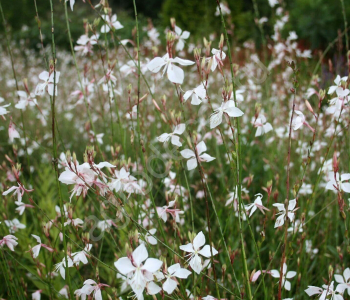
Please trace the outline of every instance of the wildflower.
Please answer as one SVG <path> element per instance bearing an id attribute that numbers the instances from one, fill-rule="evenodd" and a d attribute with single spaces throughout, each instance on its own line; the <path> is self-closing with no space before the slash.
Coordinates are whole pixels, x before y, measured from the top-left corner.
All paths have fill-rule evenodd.
<path id="1" fill-rule="evenodd" d="M 158 137 L 157 138 L 158 141 L 163 142 L 163 143 L 167 141 L 171 138 L 171 143 L 176 146 L 181 147 L 182 145 L 182 143 L 178 140 L 180 139 L 178 135 L 181 135 L 185 130 L 185 124 L 177 124 L 175 128 L 173 132 L 174 133 L 164 133 Z"/>
<path id="2" fill-rule="evenodd" d="M 84 34 L 85 35 L 80 36 L 78 40 L 77 39 L 77 44 L 79 44 L 74 47 L 74 51 L 81 52 L 81 55 L 86 55 L 90 53 L 93 53 L 92 50 L 93 45 L 97 44 L 97 41 L 99 37 L 99 34 L 95 34 L 90 37 L 89 36 Z"/>
<path id="3" fill-rule="evenodd" d="M 14 210 L 18 211 L 19 215 L 22 215 L 27 207 L 31 208 L 35 207 L 32 205 L 26 204 L 20 201 L 15 201 L 15 203 L 18 207 Z"/>
<path id="4" fill-rule="evenodd" d="M 220 11 L 221 8 L 222 15 L 228 15 L 232 12 L 231 11 L 228 6 L 222 3 L 220 3 L 220 9 L 219 8 L 217 5 L 216 9 L 215 16 L 220 16 Z"/>
<path id="5" fill-rule="evenodd" d="M 155 234 L 157 230 L 158 229 L 153 228 L 151 229 L 147 232 L 145 236 L 145 240 L 150 244 L 152 245 L 156 245 L 157 243 L 157 239 L 153 237 Z M 139 240 L 140 243 L 144 243 L 144 241 L 140 239 Z M 139 232 L 139 236 L 141 235 Z"/>
<path id="6" fill-rule="evenodd" d="M 189 38 L 190 34 L 191 33 L 187 31 L 183 31 L 177 26 L 175 26 L 175 32 L 177 35 L 178 41 L 176 45 L 176 51 L 182 51 L 184 47 L 184 40 Z"/>
<path id="7" fill-rule="evenodd" d="M 35 238 L 38 243 L 38 245 L 34 246 L 31 250 L 33 254 L 33 258 L 37 258 L 39 254 L 41 247 L 43 247 L 47 249 L 48 251 L 53 252 L 54 250 L 54 249 L 46 245 L 41 243 L 41 238 L 38 236 L 33 234 L 31 235 Z"/>
<path id="8" fill-rule="evenodd" d="M 141 244 L 135 249 L 129 257 L 123 257 L 119 259 L 114 264 L 115 266 L 121 274 L 126 275 L 129 279 L 129 283 L 137 298 L 141 300 L 143 296 L 142 294 L 145 288 L 147 283 L 153 281 L 153 274 L 161 268 L 163 262 L 157 259 L 152 258 L 148 258 L 148 252 L 144 244 Z"/>
<path id="9" fill-rule="evenodd" d="M 206 96 L 206 90 L 203 85 L 204 84 L 201 84 L 195 88 L 191 90 L 186 91 L 183 97 L 183 98 L 185 102 L 191 97 L 191 104 L 194 105 L 198 105 L 202 103 L 202 101 Z"/>
<path id="10" fill-rule="evenodd" d="M 234 210 L 237 211 L 238 207 L 238 200 L 237 202 L 238 196 L 238 186 L 236 186 L 235 189 L 235 191 L 229 193 L 228 198 L 225 204 L 225 206 L 227 206 L 234 202 Z M 241 188 L 241 192 L 244 193 L 249 193 L 249 192 L 246 188 L 242 187 Z"/>
<path id="11" fill-rule="evenodd" d="M 20 202 L 22 201 L 22 198 L 24 194 L 24 192 L 29 192 L 34 190 L 26 190 L 22 185 L 18 184 L 18 186 L 13 186 L 6 191 L 1 194 L 5 196 L 12 192 L 14 192 L 13 194 L 14 196 L 17 195 L 17 201 Z"/>
<path id="12" fill-rule="evenodd" d="M 195 146 L 195 150 L 198 156 L 199 161 L 209 162 L 215 159 L 215 158 L 205 153 L 204 153 L 207 149 L 206 145 L 205 145 L 204 141 L 202 141 Z M 188 170 L 191 170 L 197 167 L 197 160 L 195 152 L 189 149 L 185 149 L 180 152 L 180 153 L 185 159 L 189 159 L 187 163 Z"/>
<path id="13" fill-rule="evenodd" d="M 6 104 L 8 105 L 4 105 L 0 106 L 0 116 L 2 116 L 9 113 L 9 111 L 5 108 L 8 107 L 12 104 Z"/>
<path id="14" fill-rule="evenodd" d="M 334 277 L 336 282 L 340 284 L 342 288 L 347 289 L 347 292 L 350 296 L 350 268 L 346 268 L 343 273 L 343 275 L 335 274 Z"/>
<path id="15" fill-rule="evenodd" d="M 32 300 L 40 300 L 41 298 L 41 292 L 43 291 L 40 290 L 35 291 L 37 292 L 32 293 Z"/>
<path id="16" fill-rule="evenodd" d="M 20 136 L 18 132 L 15 127 L 14 123 L 11 121 L 10 121 L 8 129 L 8 131 L 10 143 L 13 143 L 13 140 L 16 138 L 20 138 Z"/>
<path id="17" fill-rule="evenodd" d="M 19 102 L 14 106 L 18 109 L 25 110 L 28 105 L 30 106 L 34 106 L 38 105 L 34 93 L 27 94 L 27 92 L 23 91 L 17 91 L 17 94 L 20 98 Z"/>
<path id="18" fill-rule="evenodd" d="M 239 117 L 243 115 L 244 114 L 240 109 L 236 107 L 234 102 L 233 100 L 229 100 L 226 102 L 222 102 L 221 106 L 214 111 L 210 118 L 210 128 L 212 129 L 216 127 L 222 123 L 222 117 L 224 113 L 225 113 L 231 117 Z"/>
<path id="19" fill-rule="evenodd" d="M 6 220 L 4 221 L 7 226 L 8 228 L 9 226 L 9 231 L 10 233 L 14 233 L 18 231 L 19 229 L 23 229 L 27 227 L 24 224 L 20 223 L 18 219 L 16 218 L 12 220 Z"/>
<path id="20" fill-rule="evenodd" d="M 254 125 L 257 129 L 255 136 L 255 137 L 260 136 L 272 130 L 274 130 L 273 129 L 271 124 L 267 122 L 266 117 L 263 115 L 259 115 L 259 116 L 255 121 Z"/>
<path id="21" fill-rule="evenodd" d="M 342 82 L 346 82 L 348 79 L 348 77 L 346 76 L 342 77 L 341 78 L 338 74 L 334 81 L 335 85 L 331 86 L 328 91 L 329 96 L 330 95 L 334 93 L 337 89 L 337 88 L 341 87 Z"/>
<path id="22" fill-rule="evenodd" d="M 124 27 L 118 20 L 117 22 L 117 15 L 115 14 L 111 17 L 108 15 L 102 15 L 102 19 L 108 24 L 104 24 L 101 28 L 101 32 L 103 33 L 107 33 L 112 29 L 118 30 Z"/>
<path id="23" fill-rule="evenodd" d="M 106 76 L 104 76 L 98 81 L 98 85 L 113 82 L 111 83 L 116 84 L 117 78 L 114 76 L 113 71 L 112 69 L 108 69 L 105 75 Z"/>
<path id="24" fill-rule="evenodd" d="M 282 226 L 284 224 L 286 215 L 289 219 L 291 223 L 292 221 L 293 223 L 295 215 L 294 212 L 298 209 L 295 209 L 296 203 L 296 199 L 292 199 L 294 200 L 290 200 L 288 205 L 287 212 L 286 212 L 284 204 L 278 203 L 273 204 L 273 206 L 277 207 L 279 214 L 278 218 L 276 219 L 275 228 L 278 227 Z"/>
<path id="25" fill-rule="evenodd" d="M 115 174 L 116 179 L 112 179 L 112 180 L 108 185 L 111 190 L 115 190 L 117 192 L 121 191 L 125 191 L 129 193 L 129 195 L 132 193 L 142 193 L 142 189 L 141 188 L 137 182 L 137 180 L 134 176 L 130 175 L 130 171 L 128 173 L 124 167 L 119 171 L 114 171 L 114 176 Z"/>
<path id="26" fill-rule="evenodd" d="M 297 116 L 293 121 L 292 126 L 294 130 L 298 130 L 302 125 L 306 125 L 307 126 L 314 132 L 315 130 L 306 122 L 304 114 L 300 111 L 296 110 L 294 111 L 297 115 Z"/>
<path id="27" fill-rule="evenodd" d="M 190 256 L 189 261 L 189 263 L 192 269 L 198 274 L 200 274 L 200 273 L 204 267 L 202 260 L 199 254 L 207 258 L 211 258 L 211 253 L 212 251 L 214 257 L 218 252 L 217 250 L 212 247 L 208 245 L 203 246 L 205 243 L 205 237 L 202 231 L 200 231 L 193 240 L 193 243 L 189 243 L 185 245 L 180 246 L 180 249 L 184 251 L 190 253 L 186 256 Z"/>
<path id="28" fill-rule="evenodd" d="M 250 204 L 245 206 L 245 210 L 248 212 L 250 210 L 251 210 L 249 216 L 250 218 L 254 212 L 255 212 L 257 208 L 264 214 L 265 214 L 264 211 L 265 210 L 269 211 L 269 209 L 268 209 L 262 205 L 262 201 L 261 200 L 263 196 L 260 193 L 255 195 L 256 198 L 254 202 Z"/>
<path id="29" fill-rule="evenodd" d="M 329 180 L 326 186 L 326 190 L 341 191 L 339 192 L 343 191 L 347 193 L 350 193 L 350 183 L 348 182 L 342 182 L 344 181 L 348 181 L 350 178 L 350 173 L 348 173 L 340 175 L 340 179 L 339 177 L 339 173 L 330 172 L 329 175 Z"/>
<path id="30" fill-rule="evenodd" d="M 55 264 L 54 268 L 55 272 L 59 271 L 60 274 L 65 281 L 65 277 L 66 259 L 67 259 L 68 264 L 68 268 L 73 266 L 74 264 L 73 260 L 68 256 L 65 258 L 64 256 L 60 263 Z"/>
<path id="31" fill-rule="evenodd" d="M 286 279 L 290 279 L 296 276 L 297 273 L 295 271 L 291 271 L 287 272 L 287 267 L 286 263 L 283 264 L 282 273 L 282 285 L 286 290 L 290 291 L 291 289 L 291 283 Z M 280 278 L 280 272 L 277 270 L 271 270 L 271 276 L 275 278 Z"/>
<path id="32" fill-rule="evenodd" d="M 191 273 L 191 272 L 181 267 L 179 263 L 177 263 L 167 268 L 167 273 L 165 276 L 166 280 L 163 284 L 163 290 L 167 292 L 168 294 L 172 294 L 173 292 L 176 288 L 178 284 L 176 278 L 186 279 Z"/>
<path id="33" fill-rule="evenodd" d="M 183 70 L 179 67 L 174 65 L 176 63 L 181 64 L 179 65 L 186 66 L 193 65 L 194 63 L 193 61 L 182 59 L 177 57 L 175 58 L 170 58 L 168 53 L 161 57 L 156 57 L 148 63 L 147 67 L 150 71 L 154 73 L 158 73 L 161 69 L 163 66 L 163 75 L 167 72 L 168 79 L 172 82 L 178 84 L 182 84 L 184 79 L 184 74 Z"/>
<path id="34" fill-rule="evenodd" d="M 92 244 L 87 244 L 83 250 L 78 252 L 72 253 L 73 261 L 75 265 L 79 265 L 80 262 L 84 263 L 82 264 L 86 264 L 88 263 L 87 256 L 89 256 L 88 251 L 89 253 L 92 247 Z"/>
<path id="35" fill-rule="evenodd" d="M 60 76 L 60 72 L 56 71 L 52 72 L 51 75 L 48 71 L 44 71 L 39 74 L 39 79 L 40 79 L 45 82 L 38 84 L 35 91 L 35 95 L 37 95 L 42 96 L 45 92 L 46 88 L 47 90 L 47 91 L 50 96 L 57 95 L 57 84 L 59 81 Z M 54 84 L 55 86 L 55 93 L 54 90 Z"/>
<path id="36" fill-rule="evenodd" d="M 175 201 L 170 201 L 168 205 L 161 207 L 157 207 L 157 212 L 160 218 L 165 222 L 167 221 L 167 213 L 171 214 L 176 223 L 180 223 L 180 214 L 184 214 L 184 212 L 179 209 L 171 208 L 175 206 L 175 202 L 177 201 L 173 200 Z"/>
<path id="37" fill-rule="evenodd" d="M 226 54 L 221 50 L 220 50 L 213 48 L 211 52 L 212 52 L 213 55 L 212 58 L 208 58 L 211 59 L 212 59 L 211 71 L 213 72 L 219 65 L 219 68 L 220 70 L 223 65 L 223 61 L 226 57 Z"/>
<path id="38" fill-rule="evenodd" d="M 344 291 L 344 288 L 340 285 L 339 284 L 335 290 L 334 289 L 334 281 L 332 281 L 330 285 L 322 285 L 322 288 L 314 286 L 308 286 L 308 288 L 304 291 L 309 295 L 307 296 L 312 296 L 317 294 L 321 296 L 320 297 L 319 299 L 323 300 L 327 298 L 327 297 L 331 295 L 332 296 L 328 299 L 335 300 L 344 300 L 342 295 Z"/>
<path id="39" fill-rule="evenodd" d="M 18 245 L 18 241 L 17 243 L 18 238 L 13 235 L 7 235 L 3 237 L 4 238 L 0 240 L 0 247 L 3 247 L 5 245 L 12 251 L 14 251 L 14 247 Z"/>
<path id="40" fill-rule="evenodd" d="M 92 292 L 93 294 L 93 299 L 98 300 L 102 300 L 102 298 L 101 287 L 108 286 L 107 284 L 103 284 L 101 283 L 97 284 L 94 280 L 90 279 L 84 281 L 83 286 L 82 288 L 75 291 L 74 294 L 75 294 L 83 299 L 83 300 L 86 299 L 86 296 L 91 294 Z"/>

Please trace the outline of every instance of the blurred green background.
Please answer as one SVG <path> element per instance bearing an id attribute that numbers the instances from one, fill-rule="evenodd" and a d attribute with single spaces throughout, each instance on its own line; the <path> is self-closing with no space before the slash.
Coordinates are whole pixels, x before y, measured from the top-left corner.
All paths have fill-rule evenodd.
<path id="1" fill-rule="evenodd" d="M 184 30 L 190 31 L 192 40 L 204 36 L 208 37 L 212 32 L 220 32 L 221 25 L 219 17 L 215 16 L 216 0 L 136 0 L 137 7 L 140 15 L 141 24 L 146 26 L 149 17 L 161 33 L 168 26 L 170 17 L 175 17 L 178 25 Z M 289 13 L 291 18 L 285 31 L 292 30 L 296 31 L 303 45 L 308 48 L 317 49 L 324 49 L 333 40 L 337 37 L 338 30 L 344 30 L 344 25 L 340 0 L 287 0 L 280 3 Z M 18 41 L 23 40 L 33 48 L 37 47 L 39 34 L 35 16 L 34 0 L 1 0 L 4 14 L 11 28 L 12 40 Z M 255 14 L 252 0 L 225 0 L 231 11 L 231 20 L 234 25 L 234 38 L 238 43 L 248 40 L 254 40 L 259 46 L 260 40 L 260 35 L 257 27 L 254 22 Z M 122 38 L 130 38 L 134 25 L 132 0 L 110 0 L 109 5 L 118 16 L 119 21 L 124 25 L 125 29 L 118 32 Z M 86 17 L 91 23 L 96 16 L 89 5 L 81 0 L 76 0 L 74 12 L 70 11 L 71 27 L 74 40 L 84 32 L 83 21 Z M 54 0 L 56 30 L 56 43 L 63 47 L 68 47 L 68 42 L 66 34 L 58 34 L 66 30 L 64 14 L 63 0 Z M 271 36 L 273 30 L 272 25 L 276 9 L 270 7 L 267 0 L 256 0 L 260 16 L 272 20 L 264 24 L 264 29 L 267 36 Z M 50 5 L 48 0 L 37 0 L 38 11 L 44 35 L 48 37 L 50 33 Z M 344 0 L 348 22 L 350 22 L 350 0 Z M 5 29 L 1 26 L 0 33 Z M 92 1 L 95 6 L 98 1 Z"/>

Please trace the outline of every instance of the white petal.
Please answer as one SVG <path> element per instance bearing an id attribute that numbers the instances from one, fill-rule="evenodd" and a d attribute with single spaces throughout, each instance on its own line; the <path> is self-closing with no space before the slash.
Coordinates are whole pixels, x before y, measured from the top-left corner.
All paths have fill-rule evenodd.
<path id="1" fill-rule="evenodd" d="M 146 248 L 144 244 L 142 244 L 139 246 L 134 250 L 132 255 L 135 262 L 137 266 L 140 266 L 142 262 L 146 260 L 148 257 L 148 253 Z"/>
<path id="2" fill-rule="evenodd" d="M 165 65 L 166 63 L 163 58 L 159 57 L 155 57 L 154 59 L 150 61 L 147 65 L 147 67 L 151 72 L 156 73 L 160 71 L 161 67 Z"/>
<path id="3" fill-rule="evenodd" d="M 211 252 L 210 247 L 209 245 L 205 245 L 199 252 L 199 254 L 200 254 L 206 257 L 207 258 L 211 257 Z M 218 252 L 215 248 L 212 247 L 213 256 L 215 256 Z"/>
<path id="4" fill-rule="evenodd" d="M 187 161 L 187 166 L 188 170 L 192 170 L 196 168 L 197 166 L 197 159 L 194 157 L 190 159 Z"/>
<path id="5" fill-rule="evenodd" d="M 167 71 L 168 78 L 171 82 L 179 84 L 182 84 L 184 79 L 184 74 L 183 70 L 179 67 L 173 64 L 169 64 Z"/>
<path id="6" fill-rule="evenodd" d="M 200 257 L 197 254 L 191 259 L 190 264 L 191 268 L 198 274 L 200 274 L 200 271 L 201 273 L 203 267 L 201 261 Z"/>
<path id="7" fill-rule="evenodd" d="M 210 118 L 210 128 L 212 129 L 216 127 L 222 123 L 222 117 L 223 113 L 224 112 L 220 111 L 219 112 L 212 114 Z"/>
<path id="8" fill-rule="evenodd" d="M 123 258 L 118 259 L 118 261 L 114 263 L 115 266 L 121 274 L 125 275 L 135 270 L 136 269 L 132 264 L 129 258 L 125 257 L 121 257 Z"/>
<path id="9" fill-rule="evenodd" d="M 193 253 L 194 251 L 192 243 L 189 243 L 185 245 L 181 245 L 179 248 L 184 251 L 186 252 Z"/>
<path id="10" fill-rule="evenodd" d="M 195 157 L 195 155 L 193 151 L 189 149 L 184 149 L 186 150 L 182 150 L 180 153 L 183 157 L 187 159 L 193 157 Z"/>
<path id="11" fill-rule="evenodd" d="M 177 282 L 174 280 L 170 278 L 168 278 L 163 284 L 163 290 L 167 292 L 168 294 L 172 294 L 174 290 L 175 290 L 177 286 Z"/>
<path id="12" fill-rule="evenodd" d="M 141 269 L 146 270 L 151 273 L 153 273 L 160 269 L 163 263 L 163 262 L 157 259 L 153 258 L 148 258 L 145 263 L 142 267 Z"/>
<path id="13" fill-rule="evenodd" d="M 202 142 L 198 143 L 196 147 L 198 155 L 199 155 L 207 150 L 207 149 L 206 145 L 204 141 L 200 141 Z"/>
<path id="14" fill-rule="evenodd" d="M 196 251 L 197 250 L 202 247 L 205 243 L 205 237 L 202 231 L 200 232 L 196 235 L 196 236 L 193 241 L 193 247 Z"/>

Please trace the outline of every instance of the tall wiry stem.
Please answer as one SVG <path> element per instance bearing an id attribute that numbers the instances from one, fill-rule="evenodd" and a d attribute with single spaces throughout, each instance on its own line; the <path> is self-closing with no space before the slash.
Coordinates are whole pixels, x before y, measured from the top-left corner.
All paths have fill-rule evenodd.
<path id="1" fill-rule="evenodd" d="M 237 159 L 236 157 L 237 171 L 237 191 L 239 203 L 239 213 L 241 217 L 243 209 L 243 206 L 241 189 L 242 175 L 242 167 L 241 144 L 241 133 L 239 120 L 236 117 L 237 136 L 236 149 Z M 250 285 L 248 269 L 247 264 L 247 260 L 245 250 L 243 234 L 241 219 L 238 218 L 239 222 L 240 234 L 240 238 L 242 257 L 243 269 L 245 286 L 248 299 L 252 300 L 252 294 Z M 234 101 L 237 108 L 236 90 L 234 78 L 233 62 L 231 52 L 229 40 L 224 18 L 221 10 L 220 1 L 216 0 L 219 10 L 224 31 L 230 64 L 231 78 L 232 83 L 233 87 L 233 91 Z"/>
<path id="2" fill-rule="evenodd" d="M 52 71 L 54 75 L 53 78 L 54 80 L 53 85 L 53 94 L 51 103 L 52 127 L 52 146 L 53 162 L 55 173 L 55 177 L 58 193 L 60 209 L 61 217 L 61 228 L 63 235 L 63 240 L 65 260 L 65 271 L 68 283 L 69 291 L 69 299 L 73 298 L 72 297 L 73 293 L 69 271 L 68 262 L 68 253 L 66 237 L 64 222 L 65 222 L 65 214 L 63 201 L 61 189 L 59 179 L 58 160 L 57 147 L 56 135 L 55 120 L 55 112 L 56 90 L 56 52 L 54 36 L 54 32 L 53 5 L 52 0 L 50 0 L 51 18 L 51 25 L 52 47 L 52 66 L 53 70 Z"/>

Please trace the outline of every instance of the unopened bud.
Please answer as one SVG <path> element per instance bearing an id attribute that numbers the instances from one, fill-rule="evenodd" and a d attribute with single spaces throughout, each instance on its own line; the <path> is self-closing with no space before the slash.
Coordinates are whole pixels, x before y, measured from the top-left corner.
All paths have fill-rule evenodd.
<path id="1" fill-rule="evenodd" d="M 221 49 L 222 51 L 224 44 L 224 36 L 225 35 L 221 34 L 219 45 L 219 49 Z"/>

